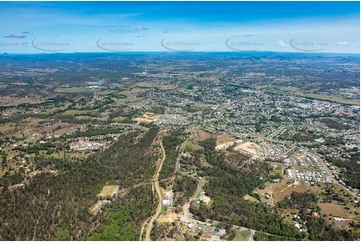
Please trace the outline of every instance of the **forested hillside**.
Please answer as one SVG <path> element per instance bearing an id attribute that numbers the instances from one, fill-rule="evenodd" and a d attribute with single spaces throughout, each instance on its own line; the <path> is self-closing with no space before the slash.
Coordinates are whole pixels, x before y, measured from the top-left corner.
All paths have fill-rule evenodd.
<path id="1" fill-rule="evenodd" d="M 0 195 L 0 240 L 80 240 L 89 239 L 123 240 L 136 239 L 138 235 L 140 226 L 144 219 L 151 214 L 154 200 L 150 186 L 142 185 L 132 188 L 136 184 L 149 181 L 154 172 L 154 165 L 158 154 L 152 144 L 158 132 L 158 128 L 152 128 L 139 138 L 140 133 L 132 133 L 122 137 L 108 149 L 100 152 L 81 163 L 70 163 L 65 160 L 57 161 L 47 161 L 47 167 L 57 171 L 57 173 L 42 173 L 35 176 L 25 186 L 10 190 L 8 186 L 4 186 Z M 122 199 L 115 199 L 105 211 L 95 215 L 89 214 L 89 209 L 97 200 L 97 195 L 105 184 L 119 185 L 119 189 L 129 189 L 128 194 Z M 117 220 L 117 225 L 113 224 L 113 220 Z M 11 177 L 6 178 L 11 181 Z"/>

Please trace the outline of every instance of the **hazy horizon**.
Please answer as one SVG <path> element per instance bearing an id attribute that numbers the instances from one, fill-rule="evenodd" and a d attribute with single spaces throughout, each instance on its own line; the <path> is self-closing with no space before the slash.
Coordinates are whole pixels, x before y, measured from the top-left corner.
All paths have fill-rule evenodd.
<path id="1" fill-rule="evenodd" d="M 15 53 L 31 53 L 54 52 L 68 53 L 79 52 L 121 52 L 186 51 L 205 52 L 252 51 L 297 52 L 352 53 L 359 54 L 359 11 L 359 2 L 353 2 L 0 2 L 2 28 L 0 28 L 0 52 Z"/>

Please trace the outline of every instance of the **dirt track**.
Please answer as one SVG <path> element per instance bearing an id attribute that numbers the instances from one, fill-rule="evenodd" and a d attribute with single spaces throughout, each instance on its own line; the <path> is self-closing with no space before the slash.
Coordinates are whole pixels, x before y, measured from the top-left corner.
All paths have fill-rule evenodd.
<path id="1" fill-rule="evenodd" d="M 165 155 L 165 151 L 161 140 L 160 142 L 160 146 L 162 150 L 162 158 L 159 162 L 159 165 L 157 171 L 154 176 L 152 182 L 154 186 L 159 200 L 157 209 L 155 213 L 151 218 L 146 230 L 146 235 L 144 240 L 146 241 L 150 241 L 150 234 L 155 221 L 159 215 L 162 207 L 162 197 L 159 182 L 159 174 L 162 168 L 162 166 L 166 156 Z"/>

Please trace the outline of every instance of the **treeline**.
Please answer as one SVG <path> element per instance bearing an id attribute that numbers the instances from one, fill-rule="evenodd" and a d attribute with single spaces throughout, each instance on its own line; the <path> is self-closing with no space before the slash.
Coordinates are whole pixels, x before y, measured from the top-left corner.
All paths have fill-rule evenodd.
<path id="1" fill-rule="evenodd" d="M 326 156 L 326 160 L 336 166 L 344 169 L 341 174 L 344 179 L 345 183 L 353 188 L 360 189 L 360 163 L 359 165 L 360 157 L 360 152 L 358 151 L 352 154 L 351 154 L 349 158 L 338 158 L 331 156 Z"/>
<path id="2" fill-rule="evenodd" d="M 315 138 L 316 139 L 320 137 L 318 136 L 320 135 L 314 134 L 312 130 L 304 130 L 302 131 L 298 131 L 294 134 L 288 133 L 290 132 L 285 132 L 282 134 L 281 134 L 279 138 L 284 140 L 300 142 L 309 142 L 307 141 L 313 142 Z"/>
<path id="3" fill-rule="evenodd" d="M 327 118 L 323 118 L 325 119 L 320 119 L 320 123 L 321 122 L 328 126 L 329 128 L 339 130 L 348 130 L 350 127 L 350 125 L 341 123 L 340 121 L 333 119 Z"/>
<path id="4" fill-rule="evenodd" d="M 286 199 L 278 203 L 277 206 L 280 208 L 284 208 L 301 209 L 301 210 L 306 208 L 313 209 L 317 209 L 315 205 L 317 203 L 318 199 L 316 195 L 312 193 L 301 193 L 293 192 L 291 195 L 290 199 Z"/>
<path id="5" fill-rule="evenodd" d="M 178 157 L 178 149 L 177 149 L 185 139 L 184 129 L 174 129 L 176 130 L 171 130 L 168 134 L 163 137 L 163 145 L 165 150 L 166 158 L 163 163 L 163 165 L 162 169 L 160 173 L 160 180 L 166 179 L 170 177 L 174 176 L 177 157 Z"/>
<path id="6" fill-rule="evenodd" d="M 195 192 L 197 188 L 197 184 L 196 180 L 188 176 L 185 176 L 177 175 L 175 180 L 174 183 L 173 190 L 175 193 L 175 207 L 179 208 L 185 204 Z"/>
<path id="7" fill-rule="evenodd" d="M 118 117 L 123 117 L 127 118 L 131 120 L 131 119 L 142 115 L 142 111 L 137 109 L 127 107 L 126 105 L 123 105 L 121 106 L 113 111 L 113 112 L 109 114 L 109 119 L 112 119 Z"/>
<path id="8" fill-rule="evenodd" d="M 14 150 L 18 150 L 23 152 L 27 154 L 33 154 L 39 155 L 40 153 L 40 151 L 46 151 L 48 155 L 54 152 L 57 152 L 61 150 L 66 149 L 69 147 L 67 144 L 60 144 L 54 145 L 53 143 L 49 142 L 48 142 L 43 144 L 39 143 L 37 144 L 32 146 L 22 147 L 19 146 L 14 148 Z"/>
<path id="9" fill-rule="evenodd" d="M 108 149 L 92 156 L 84 163 L 72 163 L 64 161 L 55 167 L 59 169 L 57 174 L 42 173 L 37 175 L 23 188 L 12 190 L 2 187 L 0 194 L 0 239 L 5 240 L 83 240 L 90 237 L 102 239 L 104 235 L 97 234 L 107 233 L 106 238 L 110 240 L 126 240 L 130 238 L 135 238 L 133 234 L 123 233 L 124 237 L 118 235 L 113 239 L 105 226 L 102 230 L 93 230 L 103 224 L 110 225 L 119 217 L 125 217 L 117 222 L 117 226 L 130 231 L 137 231 L 144 218 L 152 209 L 151 203 L 152 197 L 148 195 L 150 187 L 142 187 L 129 193 L 127 198 L 131 203 L 115 203 L 111 205 L 109 212 L 101 213 L 94 216 L 89 213 L 89 209 L 96 201 L 96 196 L 105 184 L 118 185 L 122 188 L 129 188 L 145 180 L 150 180 L 154 172 L 154 165 L 158 154 L 152 149 L 151 145 L 159 130 L 153 127 L 135 143 L 134 141 L 140 133 L 132 133 L 124 136 Z M 139 216 L 133 213 L 144 213 L 144 216 Z M 132 223 L 127 222 L 132 219 Z M 18 179 L 14 179 L 18 183 Z"/>
<path id="10" fill-rule="evenodd" d="M 257 241 L 291 241 L 295 239 L 283 236 L 274 235 L 262 232 L 257 231 L 254 236 L 254 240 Z"/>

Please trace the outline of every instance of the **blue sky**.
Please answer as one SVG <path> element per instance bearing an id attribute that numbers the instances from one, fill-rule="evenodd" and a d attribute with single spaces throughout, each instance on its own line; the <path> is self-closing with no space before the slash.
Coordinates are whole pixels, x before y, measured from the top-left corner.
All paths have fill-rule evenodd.
<path id="1" fill-rule="evenodd" d="M 360 24 L 359 20 L 360 10 L 359 2 L 0 2 L 0 52 L 17 53 L 86 52 L 157 51 L 262 51 L 359 53 Z"/>

